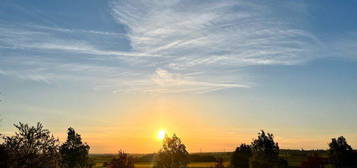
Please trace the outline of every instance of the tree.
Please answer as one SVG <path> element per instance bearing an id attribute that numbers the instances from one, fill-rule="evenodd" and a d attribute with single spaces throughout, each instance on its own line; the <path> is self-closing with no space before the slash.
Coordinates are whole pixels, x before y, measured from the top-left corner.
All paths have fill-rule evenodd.
<path id="1" fill-rule="evenodd" d="M 60 146 L 59 151 L 63 160 L 61 162 L 63 167 L 68 168 L 80 168 L 89 167 L 90 165 L 89 159 L 88 155 L 90 147 L 85 143 L 82 142 L 81 136 L 77 133 L 75 131 L 73 128 L 68 128 L 67 137 L 67 139 L 65 143 Z"/>
<path id="2" fill-rule="evenodd" d="M 352 147 L 347 143 L 346 139 L 342 136 L 341 136 L 336 139 L 334 137 L 329 145 L 329 158 L 331 163 L 337 168 L 353 168 L 357 167 L 356 162 L 355 164 L 354 153 Z"/>
<path id="3" fill-rule="evenodd" d="M 130 156 L 122 151 L 119 151 L 118 156 L 112 159 L 110 163 L 106 165 L 109 168 L 134 168 L 134 159 Z"/>
<path id="4" fill-rule="evenodd" d="M 179 138 L 174 134 L 172 138 L 166 136 L 163 142 L 163 144 L 162 148 L 157 155 L 156 160 L 155 167 L 158 168 L 185 168 L 189 162 L 189 154 L 186 150 L 186 145 L 182 144 L 180 138 Z"/>
<path id="5" fill-rule="evenodd" d="M 249 168 L 249 160 L 252 154 L 252 151 L 250 146 L 245 144 L 241 144 L 240 146 L 236 148 L 236 149 L 233 153 L 231 159 L 231 166 L 234 168 Z"/>
<path id="6" fill-rule="evenodd" d="M 317 155 L 319 154 L 313 154 L 312 156 L 308 156 L 307 160 L 306 160 L 302 162 L 300 167 L 303 168 L 324 168 L 325 160 L 322 158 Z"/>
<path id="7" fill-rule="evenodd" d="M 19 124 L 13 124 L 18 130 L 14 136 L 5 136 L 4 139 L 3 148 L 7 151 L 8 157 L 8 166 L 14 168 L 55 168 L 59 167 L 58 141 L 58 139 L 56 139 L 51 135 L 49 130 L 43 128 L 43 124 L 39 123 L 35 126 L 29 126 L 28 124 L 24 124 L 20 122 Z"/>
<path id="8" fill-rule="evenodd" d="M 267 134 L 262 130 L 258 135 L 258 139 L 253 140 L 252 145 L 251 143 L 252 152 L 252 156 L 250 160 L 250 168 L 283 168 L 287 167 L 287 161 L 281 158 L 279 158 L 279 148 L 278 143 L 275 142 L 273 134 L 267 133 Z"/>

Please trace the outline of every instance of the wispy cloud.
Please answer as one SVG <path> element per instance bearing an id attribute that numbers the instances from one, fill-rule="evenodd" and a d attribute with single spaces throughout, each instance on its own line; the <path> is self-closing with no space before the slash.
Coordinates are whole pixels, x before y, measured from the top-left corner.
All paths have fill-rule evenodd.
<path id="1" fill-rule="evenodd" d="M 198 93 L 202 93 L 207 92 L 224 89 L 227 88 L 249 88 L 249 86 L 245 85 L 238 84 L 222 83 L 212 83 L 208 82 L 196 81 L 192 79 L 190 79 L 190 76 L 175 73 L 171 73 L 166 70 L 162 69 L 158 68 L 160 69 L 156 69 L 155 73 L 152 77 L 151 80 L 159 86 L 158 88 L 149 90 L 149 91 L 156 90 L 164 92 L 181 92 L 192 91 Z"/>
<path id="2" fill-rule="evenodd" d="M 96 89 L 111 88 L 115 92 L 138 91 L 152 93 L 201 93 L 230 88 L 250 88 L 249 81 L 242 79 L 239 74 L 232 73 L 232 69 L 238 70 L 241 66 L 258 65 L 288 65 L 301 63 L 315 58 L 321 44 L 315 36 L 307 31 L 300 29 L 292 22 L 281 19 L 273 14 L 270 8 L 258 2 L 233 0 L 219 1 L 210 0 L 206 1 L 196 1 L 174 0 L 161 1 L 157 0 L 150 1 L 142 0 L 133 1 L 129 0 L 111 1 L 110 6 L 114 18 L 121 24 L 127 27 L 127 32 L 122 33 L 97 31 L 84 29 L 74 29 L 28 24 L 19 27 L 15 26 L 0 25 L 0 32 L 7 32 L 0 35 L 0 50 L 9 51 L 0 55 L 0 56 L 7 59 L 2 64 L 16 63 L 23 67 L 17 69 L 5 68 L 2 72 L 15 76 L 49 83 L 60 78 L 73 79 L 82 79 L 94 81 Z M 119 47 L 126 43 L 130 43 L 127 48 Z"/>
<path id="3" fill-rule="evenodd" d="M 45 30 L 58 32 L 73 33 L 86 33 L 102 35 L 112 36 L 116 36 L 124 38 L 126 37 L 126 34 L 124 33 L 107 32 L 103 31 L 85 30 L 79 29 L 71 29 L 59 27 L 53 27 L 36 25 L 30 24 L 31 25 L 26 25 L 30 28 L 35 28 Z"/>
<path id="4" fill-rule="evenodd" d="M 308 32 L 294 28 L 294 24 L 281 21 L 277 18 L 272 17 L 267 11 L 271 10 L 261 5 L 254 3 L 239 1 L 218 1 L 190 2 L 177 0 L 161 1 L 134 1 L 124 0 L 113 3 L 113 12 L 119 23 L 126 24 L 129 28 L 128 36 L 135 51 L 157 55 L 165 56 L 171 63 L 167 65 L 171 68 L 186 68 L 196 66 L 209 65 L 213 64 L 237 66 L 242 65 L 269 64 L 296 64 L 313 58 L 319 42 L 313 35 Z"/>
<path id="5" fill-rule="evenodd" d="M 47 50 L 54 50 L 67 51 L 76 53 L 80 53 L 103 56 L 107 55 L 118 56 L 130 56 L 134 57 L 149 56 L 156 56 L 154 55 L 144 55 L 143 53 L 133 52 L 129 52 L 114 50 L 102 49 L 98 46 L 89 43 L 94 41 L 89 41 L 76 38 L 62 37 L 57 37 L 55 33 L 44 31 L 42 26 L 33 26 L 32 29 L 37 28 L 41 28 L 34 30 L 29 30 L 10 27 L 0 27 L 0 32 L 6 32 L 6 34 L 0 35 L 0 47 L 4 48 L 13 49 L 39 49 L 44 51 Z M 47 30 L 58 30 L 66 32 L 72 32 L 72 29 L 48 28 L 46 27 Z M 78 32 L 92 33 L 95 32 L 95 34 L 107 34 L 108 32 L 82 31 L 78 30 Z"/>

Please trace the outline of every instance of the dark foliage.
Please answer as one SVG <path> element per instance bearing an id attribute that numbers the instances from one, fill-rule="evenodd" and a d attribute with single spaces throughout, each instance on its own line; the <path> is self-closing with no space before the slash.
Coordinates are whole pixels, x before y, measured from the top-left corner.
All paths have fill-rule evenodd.
<path id="1" fill-rule="evenodd" d="M 163 146 L 162 148 L 157 155 L 156 160 L 155 167 L 158 168 L 181 168 L 186 167 L 189 162 L 189 154 L 186 150 L 186 145 L 182 144 L 180 138 L 179 138 L 174 134 L 172 138 L 166 136 L 163 142 Z"/>
<path id="2" fill-rule="evenodd" d="M 73 128 L 68 128 L 67 137 L 67 141 L 63 144 L 60 146 L 59 151 L 61 155 L 62 159 L 61 163 L 64 168 L 81 168 L 90 167 L 90 163 L 88 155 L 90 147 L 85 143 L 82 142 L 81 137 Z"/>
<path id="3" fill-rule="evenodd" d="M 337 168 L 356 168 L 357 166 L 357 164 L 353 149 L 352 148 L 347 142 L 345 138 L 342 136 L 337 138 L 333 138 L 330 144 L 329 145 L 329 159 L 331 163 L 332 164 Z"/>
<path id="4" fill-rule="evenodd" d="M 49 130 L 43 128 L 42 123 L 37 123 L 37 126 L 30 126 L 26 124 L 21 123 L 13 125 L 19 130 L 12 136 L 4 137 L 4 143 L 2 148 L 7 152 L 8 159 L 7 163 L 10 168 L 55 168 L 59 167 L 58 141 L 58 139 L 56 139 L 50 134 Z"/>
<path id="5" fill-rule="evenodd" d="M 132 157 L 125 153 L 121 151 L 119 151 L 118 156 L 114 158 L 109 162 L 111 163 L 106 164 L 106 167 L 111 168 L 134 168 L 134 159 Z"/>
<path id="6" fill-rule="evenodd" d="M 317 155 L 319 154 L 313 154 L 312 156 L 308 156 L 307 160 L 306 160 L 302 162 L 300 167 L 303 168 L 324 168 L 325 162 L 326 162 L 325 159 L 322 158 Z"/>
<path id="7" fill-rule="evenodd" d="M 263 131 L 261 131 L 258 135 L 258 139 L 253 140 L 252 145 L 251 143 L 252 153 L 252 157 L 250 158 L 250 162 L 249 167 L 252 168 L 285 168 L 288 166 L 287 161 L 281 158 L 279 158 L 279 148 L 278 143 L 275 142 L 272 134 L 268 133 L 267 134 Z"/>
<path id="8" fill-rule="evenodd" d="M 252 151 L 250 146 L 245 144 L 241 144 L 240 146 L 236 148 L 236 149 L 233 153 L 231 159 L 231 166 L 234 168 L 249 168 L 249 160 L 252 155 Z"/>
<path id="9" fill-rule="evenodd" d="M 8 160 L 9 162 L 9 154 L 4 145 L 2 143 L 0 146 L 0 168 L 5 168 L 9 167 Z"/>

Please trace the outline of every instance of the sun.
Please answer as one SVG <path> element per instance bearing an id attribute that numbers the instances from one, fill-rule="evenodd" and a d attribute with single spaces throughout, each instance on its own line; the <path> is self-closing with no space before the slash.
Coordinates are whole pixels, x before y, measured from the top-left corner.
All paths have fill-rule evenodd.
<path id="1" fill-rule="evenodd" d="M 164 130 L 160 130 L 157 135 L 157 139 L 162 140 L 164 139 L 166 135 L 166 131 Z"/>

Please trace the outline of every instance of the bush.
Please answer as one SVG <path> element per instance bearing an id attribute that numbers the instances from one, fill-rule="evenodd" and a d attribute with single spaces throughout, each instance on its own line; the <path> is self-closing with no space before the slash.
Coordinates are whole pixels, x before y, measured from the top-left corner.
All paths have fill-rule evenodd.
<path id="1" fill-rule="evenodd" d="M 249 168 L 249 160 L 252 154 L 252 151 L 250 146 L 245 144 L 241 144 L 240 146 L 236 148 L 236 149 L 233 153 L 231 159 L 231 166 L 234 168 Z"/>
<path id="2" fill-rule="evenodd" d="M 119 151 L 118 156 L 112 159 L 106 166 L 109 168 L 134 168 L 134 161 L 132 157 L 122 151 Z"/>

